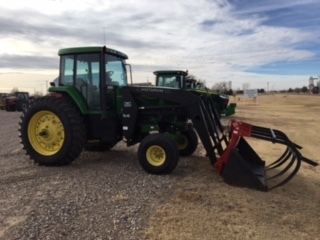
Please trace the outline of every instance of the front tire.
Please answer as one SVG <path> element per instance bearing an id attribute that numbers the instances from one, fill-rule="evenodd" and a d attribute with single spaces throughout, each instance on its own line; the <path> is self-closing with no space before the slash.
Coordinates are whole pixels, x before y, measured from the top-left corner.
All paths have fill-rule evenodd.
<path id="1" fill-rule="evenodd" d="M 85 126 L 81 117 L 75 108 L 65 100 L 61 98 L 48 97 L 39 98 L 21 117 L 20 126 L 20 134 L 21 142 L 26 153 L 36 163 L 41 165 L 52 166 L 67 165 L 74 161 L 80 154 L 84 146 L 85 138 Z"/>
<path id="2" fill-rule="evenodd" d="M 179 150 L 180 156 L 191 156 L 197 148 L 198 144 L 198 137 L 196 133 L 193 128 L 189 128 L 188 130 L 181 133 L 179 133 L 176 135 L 175 136 L 175 140 Z"/>
<path id="3" fill-rule="evenodd" d="M 156 134 L 152 134 L 145 137 L 141 142 L 139 146 L 138 153 L 139 162 L 143 169 L 147 172 L 153 174 L 168 174 L 172 172 L 178 164 L 179 158 L 179 152 L 175 142 L 171 137 L 165 134 L 158 133 Z"/>

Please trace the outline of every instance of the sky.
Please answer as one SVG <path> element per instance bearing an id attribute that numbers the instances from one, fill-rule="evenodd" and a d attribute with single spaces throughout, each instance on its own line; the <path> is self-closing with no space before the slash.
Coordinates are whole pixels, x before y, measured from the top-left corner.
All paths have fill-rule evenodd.
<path id="1" fill-rule="evenodd" d="M 292 0 L 288 1 L 270 0 L 155 0 L 72 0 L 0 0 L 0 92 L 9 92 L 15 87 L 22 91 L 37 92 L 45 92 L 51 81 L 58 76 L 59 59 L 58 50 L 62 48 L 86 46 L 106 46 L 123 52 L 129 56 L 127 63 L 131 64 L 133 73 L 133 82 L 154 82 L 153 70 L 185 70 L 200 79 L 205 80 L 208 87 L 223 81 L 232 81 L 232 89 L 237 90 L 247 86 L 252 89 L 278 90 L 308 86 L 310 76 L 318 78 L 320 74 L 320 25 L 320 0 Z"/>

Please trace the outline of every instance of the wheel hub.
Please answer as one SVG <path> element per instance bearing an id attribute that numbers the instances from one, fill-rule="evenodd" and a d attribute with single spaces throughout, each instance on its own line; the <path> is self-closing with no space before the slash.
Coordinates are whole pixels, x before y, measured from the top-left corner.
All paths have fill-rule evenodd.
<path id="1" fill-rule="evenodd" d="M 30 120 L 28 130 L 28 134 L 30 142 L 33 148 L 39 153 L 46 156 L 50 156 L 56 153 L 61 149 L 64 142 L 65 136 L 64 128 L 62 123 L 59 117 L 55 114 L 49 111 L 40 111 L 35 114 Z"/>
<path id="2" fill-rule="evenodd" d="M 164 163 L 166 159 L 166 155 L 165 151 L 162 147 L 158 146 L 151 146 L 147 151 L 146 155 L 149 163 L 154 166 L 160 166 Z"/>
<path id="3" fill-rule="evenodd" d="M 44 138 L 47 138 L 49 135 L 48 131 L 45 129 L 41 130 L 41 132 L 39 133 L 39 137 L 40 136 Z"/>
<path id="4" fill-rule="evenodd" d="M 185 149 L 188 145 L 188 140 L 186 136 L 181 134 L 177 134 L 175 137 L 176 142 L 179 150 L 181 150 Z"/>

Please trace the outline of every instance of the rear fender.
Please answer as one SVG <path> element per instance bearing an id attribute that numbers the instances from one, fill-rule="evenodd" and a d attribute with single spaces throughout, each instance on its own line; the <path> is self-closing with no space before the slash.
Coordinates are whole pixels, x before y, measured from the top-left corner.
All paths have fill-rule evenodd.
<path id="1" fill-rule="evenodd" d="M 69 97 L 78 108 L 81 113 L 84 114 L 88 114 L 89 111 L 87 103 L 85 99 L 79 91 L 73 87 L 69 86 L 60 86 L 58 87 L 50 87 L 48 90 L 50 94 L 50 96 L 57 97 L 62 97 L 66 95 Z"/>

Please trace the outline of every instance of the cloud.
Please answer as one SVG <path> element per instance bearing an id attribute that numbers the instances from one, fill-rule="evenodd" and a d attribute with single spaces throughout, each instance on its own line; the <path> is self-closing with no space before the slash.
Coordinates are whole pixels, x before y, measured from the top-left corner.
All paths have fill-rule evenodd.
<path id="1" fill-rule="evenodd" d="M 0 69 L 2 68 L 15 69 L 13 68 L 20 69 L 37 69 L 41 68 L 50 69 L 58 69 L 58 65 L 59 65 L 58 59 L 53 57 L 35 56 L 28 56 L 16 55 L 2 54 L 4 55 L 0 55 Z"/>
<path id="2" fill-rule="evenodd" d="M 23 69 L 33 69 L 35 66 L 40 69 L 58 69 L 58 59 L 57 52 L 59 48 L 89 45 L 105 45 L 127 53 L 137 75 L 145 76 L 148 71 L 151 77 L 154 70 L 167 69 L 189 69 L 195 75 L 201 78 L 208 78 L 214 76 L 222 78 L 227 74 L 237 73 L 240 79 L 248 70 L 275 63 L 310 60 L 316 56 L 315 52 L 303 47 L 307 43 L 314 42 L 314 32 L 283 25 L 279 26 L 271 24 L 272 16 L 268 12 L 299 6 L 308 6 L 302 1 L 281 2 L 273 0 L 268 0 L 266 4 L 242 0 L 228 1 L 222 0 L 214 1 L 206 0 L 192 1 L 164 0 L 160 1 L 134 0 L 102 1 L 76 0 L 45 0 L 38 5 L 33 0 L 27 4 L 24 0 L 17 7 L 0 4 L 1 22 L 0 35 L 4 36 L 0 41 L 0 68 L 11 68 L 7 70 L 13 72 Z M 309 4 L 314 5 L 318 2 L 309 0 Z"/>

